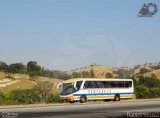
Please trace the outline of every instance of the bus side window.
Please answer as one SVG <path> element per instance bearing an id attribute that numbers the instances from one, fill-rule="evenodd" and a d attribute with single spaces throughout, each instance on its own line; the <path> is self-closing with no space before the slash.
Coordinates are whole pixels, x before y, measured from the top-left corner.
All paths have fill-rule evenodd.
<path id="1" fill-rule="evenodd" d="M 132 85 L 132 81 L 126 81 L 125 83 L 125 87 L 131 87 Z"/>
<path id="2" fill-rule="evenodd" d="M 132 87 L 132 81 L 129 81 L 129 87 Z"/>
<path id="3" fill-rule="evenodd" d="M 91 81 L 85 81 L 84 86 L 84 88 L 91 88 Z"/>
<path id="4" fill-rule="evenodd" d="M 88 81 L 85 81 L 84 86 L 84 88 L 88 88 Z"/>
<path id="5" fill-rule="evenodd" d="M 105 87 L 104 82 L 100 81 L 95 82 L 97 83 L 97 87 L 95 88 L 104 88 Z"/>
<path id="6" fill-rule="evenodd" d="M 112 87 L 112 82 L 110 81 L 108 81 L 108 88 Z"/>
<path id="7" fill-rule="evenodd" d="M 86 81 L 84 85 L 84 88 L 97 88 L 97 85 L 95 81 Z"/>
<path id="8" fill-rule="evenodd" d="M 91 81 L 91 88 L 97 88 L 97 83 L 95 81 Z"/>
<path id="9" fill-rule="evenodd" d="M 83 81 L 77 81 L 76 84 L 77 90 L 79 90 Z"/>
<path id="10" fill-rule="evenodd" d="M 116 87 L 116 83 L 113 81 L 111 81 L 111 85 L 110 83 L 111 87 Z"/>
<path id="11" fill-rule="evenodd" d="M 107 88 L 112 87 L 110 86 L 108 81 L 104 81 L 106 82 L 102 82 L 104 83 L 104 87 Z"/>
<path id="12" fill-rule="evenodd" d="M 119 88 L 124 87 L 124 82 L 122 81 L 118 81 L 117 85 L 118 83 L 118 87 L 121 87 Z"/>

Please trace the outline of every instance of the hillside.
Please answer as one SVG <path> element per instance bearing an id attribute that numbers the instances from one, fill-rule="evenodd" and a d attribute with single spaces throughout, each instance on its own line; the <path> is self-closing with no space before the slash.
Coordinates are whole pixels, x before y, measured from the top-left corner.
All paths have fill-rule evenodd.
<path id="1" fill-rule="evenodd" d="M 28 75 L 22 74 L 15 74 L 9 75 L 12 77 L 7 77 L 9 76 L 4 73 L 4 72 L 0 72 L 0 91 L 2 92 L 6 92 L 17 89 L 30 89 L 34 87 L 38 82 L 43 81 L 48 81 L 54 84 L 54 87 L 56 87 L 58 83 L 59 84 L 61 82 L 63 81 L 58 79 L 53 78 L 41 77 L 37 77 L 36 79 L 32 80 Z"/>
<path id="2" fill-rule="evenodd" d="M 16 89 L 30 89 L 34 87 L 38 82 L 43 81 L 48 81 L 54 84 L 54 89 L 57 85 L 58 84 L 66 79 L 80 77 L 90 78 L 91 76 L 91 70 L 94 74 L 94 77 L 97 78 L 129 78 L 133 76 L 133 75 L 137 76 L 142 75 L 147 76 L 151 76 L 154 74 L 159 80 L 160 78 L 160 63 L 155 63 L 153 64 L 147 64 L 137 65 L 133 67 L 120 67 L 118 68 L 101 65 L 92 65 L 72 70 L 68 72 L 49 70 L 45 69 L 45 71 L 42 67 L 42 73 L 40 73 L 44 76 L 39 76 L 34 79 L 32 79 L 26 74 L 20 74 L 21 71 L 17 71 L 20 73 L 14 74 L 9 74 L 9 72 L 5 72 L 0 71 L 0 91 L 3 92 L 7 92 Z M 18 68 L 15 67 L 15 68 L 12 67 L 13 70 Z M 7 66 L 10 67 L 10 66 L 11 65 Z M 27 69 L 25 68 L 24 68 L 25 70 Z M 19 69 L 22 70 L 24 69 Z"/>
<path id="3" fill-rule="evenodd" d="M 146 64 L 148 63 L 140 65 L 136 65 L 133 67 L 122 67 L 116 68 L 107 66 L 99 65 L 93 65 L 85 67 L 84 67 L 70 71 L 69 74 L 71 74 L 75 72 L 80 73 L 82 73 L 84 71 L 90 72 L 92 69 L 94 73 L 96 78 L 106 78 L 106 74 L 109 73 L 111 73 L 114 78 L 123 78 L 130 77 L 134 75 L 138 75 L 151 76 L 152 74 L 156 75 L 159 80 L 160 78 L 160 63 L 153 63 L 155 64 L 150 63 Z"/>
<path id="4" fill-rule="evenodd" d="M 112 72 L 117 71 L 117 68 L 109 67 L 110 66 L 96 65 L 92 65 L 90 66 L 84 67 L 70 71 L 69 73 L 77 72 L 81 72 L 85 71 L 90 72 L 90 70 L 93 70 L 95 74 L 95 77 L 104 78 L 105 78 L 106 73 L 114 73 Z"/>
<path id="5" fill-rule="evenodd" d="M 151 76 L 152 74 L 156 75 L 159 80 L 160 78 L 160 69 L 156 70 L 154 70 L 148 73 L 144 74 L 146 76 Z"/>

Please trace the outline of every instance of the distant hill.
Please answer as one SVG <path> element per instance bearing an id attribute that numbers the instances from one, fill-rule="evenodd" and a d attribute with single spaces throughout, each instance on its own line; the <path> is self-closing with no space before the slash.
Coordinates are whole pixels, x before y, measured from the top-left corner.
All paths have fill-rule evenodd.
<path id="1" fill-rule="evenodd" d="M 148 73 L 143 74 L 146 76 L 151 76 L 152 74 L 156 75 L 159 80 L 160 78 L 160 69 L 156 70 L 154 70 Z"/>
<path id="2" fill-rule="evenodd" d="M 90 65 L 92 66 L 88 66 L 73 70 L 69 72 L 70 74 L 74 72 L 81 72 L 85 71 L 90 72 L 90 70 L 93 70 L 95 74 L 95 77 L 104 78 L 105 78 L 105 74 L 108 73 L 114 73 L 112 72 L 117 71 L 117 68 L 110 67 L 106 66 L 98 65 Z"/>
<path id="3" fill-rule="evenodd" d="M 1 62 L 0 65 L 0 91 L 5 92 L 7 92 L 16 89 L 29 89 L 34 87 L 38 82 L 43 81 L 48 81 L 54 84 L 54 88 L 60 83 L 65 80 L 71 78 L 82 77 L 86 78 L 90 78 L 91 76 L 91 72 L 94 73 L 94 77 L 97 78 L 130 78 L 133 76 L 137 76 L 142 75 L 147 76 L 151 76 L 154 74 L 159 80 L 160 78 L 160 63 L 147 63 L 140 65 L 136 65 L 133 67 L 112 67 L 101 65 L 97 65 L 95 64 L 88 66 L 83 67 L 66 72 L 57 70 L 53 70 L 43 69 L 45 68 L 41 67 L 41 75 L 37 76 L 33 81 L 26 71 L 26 67 L 25 65 L 19 64 L 20 68 L 21 66 L 23 67 L 22 69 L 17 68 L 17 66 L 10 66 L 3 62 Z M 9 68 L 7 67 L 13 67 L 8 70 L 14 70 L 16 74 L 10 73 L 10 71 L 4 71 Z M 19 74 L 22 72 L 24 74 Z M 20 69 L 18 71 L 16 70 Z M 23 71 L 19 71 L 21 70 L 23 70 Z"/>
<path id="4" fill-rule="evenodd" d="M 111 73 L 112 74 L 114 78 L 125 78 L 130 77 L 134 75 L 138 75 L 151 76 L 151 74 L 155 74 L 159 80 L 160 78 L 160 63 L 147 63 L 140 65 L 136 65 L 133 67 L 120 67 L 118 68 L 100 65 L 92 65 L 84 67 L 83 67 L 76 69 L 73 70 L 68 72 L 70 74 L 74 73 L 75 72 L 80 73 L 84 71 L 90 72 L 90 70 L 93 70 L 95 74 L 95 77 L 100 78 L 106 78 L 106 74 L 109 73 Z"/>

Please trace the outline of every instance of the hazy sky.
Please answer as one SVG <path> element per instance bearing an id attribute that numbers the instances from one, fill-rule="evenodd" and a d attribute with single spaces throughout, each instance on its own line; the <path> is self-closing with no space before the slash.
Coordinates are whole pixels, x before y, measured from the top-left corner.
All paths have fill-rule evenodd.
<path id="1" fill-rule="evenodd" d="M 159 9 L 160 9 L 160 0 L 0 0 L 0 60 L 10 63 L 21 62 L 25 64 L 31 60 L 35 60 L 41 65 L 47 68 L 52 69 L 68 70 L 92 64 L 94 63 L 111 66 L 128 66 L 138 64 L 142 64 L 146 62 L 156 62 L 160 61 L 160 10 L 154 17 L 136 17 L 139 11 L 144 3 L 152 2 L 156 3 Z"/>

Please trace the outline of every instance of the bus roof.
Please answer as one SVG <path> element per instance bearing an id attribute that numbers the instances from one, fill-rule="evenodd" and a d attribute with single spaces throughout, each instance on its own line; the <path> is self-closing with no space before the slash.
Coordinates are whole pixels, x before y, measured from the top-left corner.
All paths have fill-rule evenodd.
<path id="1" fill-rule="evenodd" d="M 115 80 L 124 81 L 132 81 L 132 79 L 128 79 L 114 78 L 72 78 L 74 79 L 69 79 L 64 81 L 63 83 L 69 83 L 82 80 L 95 81 L 99 80 L 102 81 L 110 80 L 117 81 Z"/>

